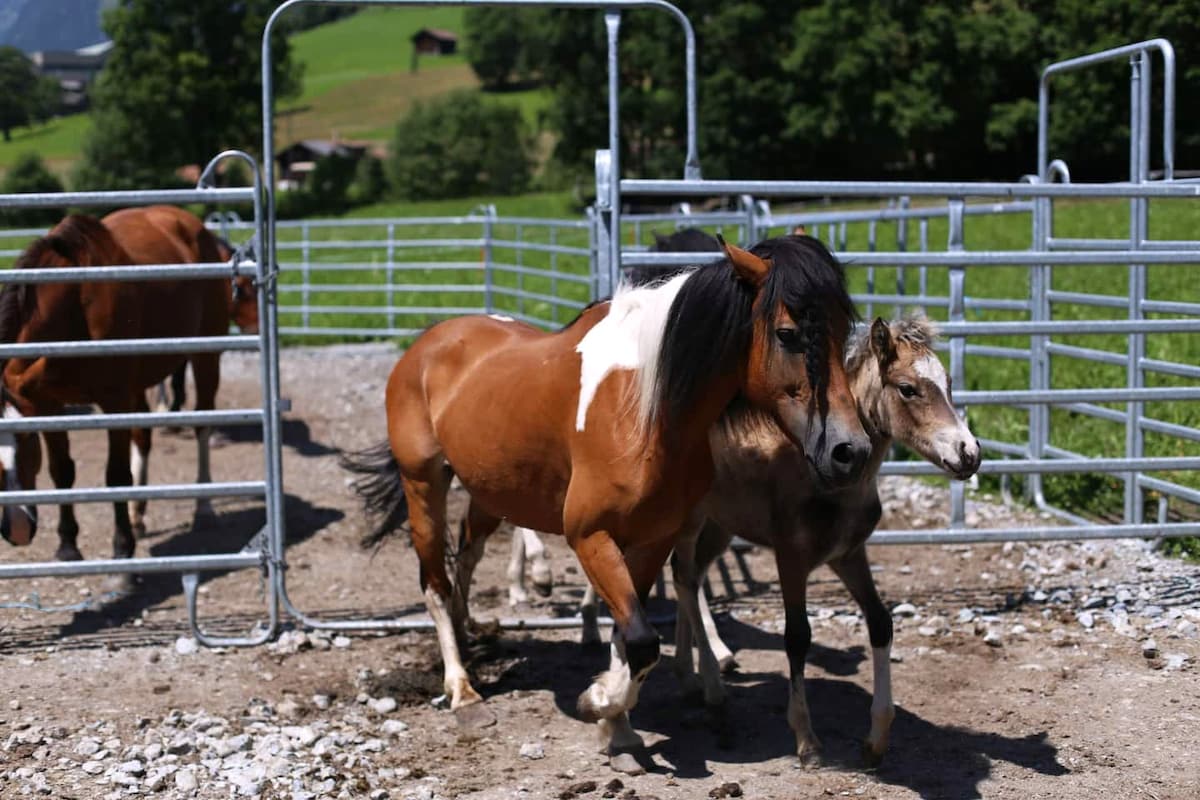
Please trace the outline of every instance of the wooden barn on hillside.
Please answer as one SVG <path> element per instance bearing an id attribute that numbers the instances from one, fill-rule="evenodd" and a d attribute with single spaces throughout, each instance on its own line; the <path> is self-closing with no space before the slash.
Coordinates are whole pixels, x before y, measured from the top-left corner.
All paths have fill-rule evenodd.
<path id="1" fill-rule="evenodd" d="M 454 32 L 442 29 L 422 28 L 411 37 L 415 53 L 423 55 L 451 55 L 457 52 L 458 36 Z"/>

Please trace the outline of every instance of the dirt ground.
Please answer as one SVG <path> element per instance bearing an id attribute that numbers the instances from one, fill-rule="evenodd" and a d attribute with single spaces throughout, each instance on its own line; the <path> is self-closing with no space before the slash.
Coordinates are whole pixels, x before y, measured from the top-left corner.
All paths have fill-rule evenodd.
<path id="1" fill-rule="evenodd" d="M 874 548 L 875 574 L 885 601 L 898 609 L 893 676 L 897 710 L 890 752 L 878 771 L 863 770 L 858 747 L 868 727 L 871 671 L 864 620 L 829 571 L 816 573 L 809 592 L 814 641 L 807 672 L 813 723 L 826 748 L 823 768 L 800 768 L 784 715 L 787 691 L 780 596 L 770 552 L 728 556 L 710 578 L 718 626 L 738 657 L 727 708 L 714 713 L 685 699 L 670 668 L 671 644 L 631 719 L 650 745 L 647 774 L 616 776 L 598 750 L 594 730 L 574 717 L 575 697 L 606 664 L 607 653 L 580 648 L 577 631 L 503 631 L 481 637 L 469 655 L 475 681 L 500 721 L 477 737 L 461 736 L 452 715 L 434 701 L 441 692 L 437 645 L 430 633 L 286 636 L 281 643 L 250 649 L 194 649 L 178 576 L 147 576 L 131 599 L 108 600 L 103 577 L 0 583 L 0 797 L 194 797 L 545 798 L 802 798 L 826 796 L 885 798 L 1200 798 L 1200 638 L 1200 567 L 1161 558 L 1139 542 L 1078 545 Z M 371 445 L 382 435 L 382 388 L 396 353 L 383 346 L 286 350 L 283 361 L 283 393 L 293 401 L 285 426 L 289 593 L 297 608 L 322 619 L 423 614 L 414 557 L 399 538 L 373 553 L 358 548 L 364 520 L 336 462 L 337 451 Z M 235 551 L 259 529 L 264 513 L 257 501 L 222 500 L 216 521 L 194 527 L 189 502 L 153 503 L 139 555 Z M 475 617 L 571 615 L 583 588 L 573 557 L 558 538 L 548 541 L 557 585 L 552 596 L 510 611 L 504 586 L 509 536 L 504 529 L 491 540 L 473 592 Z M 199 607 L 206 629 L 246 634 L 265 612 L 256 572 L 205 575 Z M 944 506 L 944 488 L 899 481 L 887 484 L 885 527 L 934 526 Z M 262 454 L 256 431 L 221 431 L 212 461 L 216 481 L 260 478 Z M 190 481 L 195 462 L 190 437 L 159 433 L 151 460 L 151 482 Z M 227 353 L 219 406 L 238 407 L 258 402 L 256 361 Z M 109 554 L 111 508 L 80 506 L 81 548 L 90 559 Z M 104 434 L 81 434 L 73 440 L 82 486 L 103 482 Z M 29 550 L 4 549 L 9 562 L 50 559 L 58 511 L 45 507 L 38 539 Z M 1012 512 L 973 496 L 971 509 L 982 524 L 1045 523 L 1028 512 Z M 44 606 L 91 606 L 49 613 L 10 607 L 34 599 Z M 673 612 L 669 594 L 652 602 L 655 614 Z M 669 622 L 658 629 L 672 642 Z"/>

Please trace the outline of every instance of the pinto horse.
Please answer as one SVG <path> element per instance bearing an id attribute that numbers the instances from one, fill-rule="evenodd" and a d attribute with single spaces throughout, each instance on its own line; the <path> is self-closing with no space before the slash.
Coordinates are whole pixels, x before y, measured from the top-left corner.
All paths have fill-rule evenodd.
<path id="1" fill-rule="evenodd" d="M 0 293 L 0 342 L 72 341 L 191 337 L 224 334 L 229 320 L 229 283 L 224 278 L 190 281 L 98 282 L 25 285 L 7 283 Z M 2 365 L 3 412 L 7 417 L 62 414 L 67 404 L 97 404 L 106 414 L 148 411 L 144 390 L 162 380 L 190 356 L 182 354 L 155 354 L 141 356 L 12 358 Z M 217 260 L 215 238 L 202 227 L 191 230 L 182 214 L 159 208 L 109 214 L 107 225 L 90 216 L 70 215 L 26 249 L 16 262 L 16 269 Z M 37 436 L 32 434 L 0 435 L 0 459 L 5 489 L 34 488 L 41 457 Z M 123 486 L 131 484 L 131 441 L 139 442 L 132 456 L 149 451 L 149 430 L 108 430 L 107 486 Z M 70 488 L 76 472 L 65 432 L 44 432 L 50 476 L 57 488 Z M 140 524 L 140 504 L 115 502 L 114 558 L 132 557 L 135 541 L 131 510 Z M 213 408 L 218 379 L 218 353 L 190 355 L 197 368 L 198 408 Z M 2 530 L 12 544 L 29 544 L 36 532 L 36 516 L 30 508 L 5 506 Z M 60 514 L 58 559 L 81 559 L 77 543 L 78 527 L 72 505 L 62 505 Z M 208 480 L 207 437 L 197 430 L 200 481 Z M 145 479 L 144 461 L 137 465 L 140 478 Z"/>
<path id="2" fill-rule="evenodd" d="M 877 764 L 885 752 L 894 713 L 890 680 L 891 616 L 879 597 L 864 547 L 882 515 L 876 476 L 893 441 L 901 442 L 957 480 L 967 480 L 980 465 L 980 445 L 953 407 L 949 377 L 933 350 L 937 329 L 925 317 L 911 317 L 887 323 L 879 319 L 850 338 L 846 371 L 872 446 L 866 467 L 854 483 L 834 489 L 820 481 L 794 447 L 769 421 L 751 413 L 738 424 L 717 425 L 711 435 L 716 471 L 713 488 L 698 508 L 708 521 L 680 539 L 671 562 L 680 612 L 676 630 L 676 669 L 686 684 L 692 675 L 692 641 L 697 644 L 705 702 L 720 705 L 726 698 L 719 671 L 732 665 L 732 654 L 720 640 L 703 598 L 701 579 L 714 559 L 725 550 L 734 534 L 774 549 L 786 614 L 785 643 L 791 674 L 788 719 L 797 739 L 797 752 L 802 761 L 816 761 L 821 747 L 810 725 L 804 686 L 804 664 L 812 636 L 806 612 L 806 589 L 809 573 L 827 563 L 864 611 L 872 647 L 874 682 L 870 732 L 863 748 L 868 764 Z"/>
<path id="3" fill-rule="evenodd" d="M 467 590 L 486 538 L 505 517 L 519 525 L 564 535 L 616 620 L 610 669 L 596 678 L 577 703 L 582 719 L 599 723 L 612 751 L 641 744 L 628 719 L 642 683 L 659 658 L 659 639 L 642 608 L 647 593 L 713 476 L 708 431 L 739 394 L 805 451 L 821 479 L 836 485 L 857 480 L 870 448 L 846 381 L 841 355 L 854 315 L 841 266 L 818 241 L 801 236 L 764 241 L 749 251 L 725 245 L 725 258 L 653 287 L 619 289 L 612 300 L 594 304 L 562 331 L 550 334 L 517 322 L 480 316 L 451 319 L 428 328 L 396 364 L 386 387 L 387 442 L 347 464 L 369 474 L 358 483 L 369 508 L 382 512 L 380 531 L 391 530 L 407 517 L 420 563 L 420 580 L 443 656 L 445 690 L 461 723 L 471 727 L 495 722 L 463 668 L 458 641 L 465 634 Z M 455 475 L 472 498 L 462 523 L 454 583 L 446 571 L 445 555 L 446 492 Z"/>

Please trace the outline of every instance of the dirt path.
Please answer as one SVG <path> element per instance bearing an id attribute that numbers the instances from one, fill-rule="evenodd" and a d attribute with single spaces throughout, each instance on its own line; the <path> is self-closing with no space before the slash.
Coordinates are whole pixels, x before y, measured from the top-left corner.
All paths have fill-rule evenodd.
<path id="1" fill-rule="evenodd" d="M 871 680 L 865 624 L 829 572 L 814 574 L 809 606 L 815 640 L 807 684 L 816 732 L 824 741 L 827 767 L 799 769 L 783 713 L 787 697 L 781 607 L 771 554 L 754 550 L 710 576 L 719 627 L 739 659 L 727 711 L 718 715 L 684 701 L 666 658 L 645 689 L 632 721 L 648 740 L 653 763 L 647 775 L 615 777 L 598 751 L 592 729 L 574 719 L 575 696 L 606 663 L 606 654 L 581 650 L 574 632 L 508 632 L 481 638 L 471 654 L 471 669 L 500 722 L 479 739 L 462 739 L 451 715 L 432 703 L 441 690 L 436 645 L 429 634 L 328 636 L 291 631 L 277 644 L 251 650 L 193 650 L 177 576 L 149 577 L 134 598 L 73 613 L 0 609 L 0 797 L 182 797 L 601 798 L 809 797 L 996 798 L 1200 797 L 1196 736 L 1200 728 L 1200 568 L 1159 558 L 1136 542 L 1082 545 L 876 548 L 877 578 L 886 603 L 898 608 L 894 682 L 898 708 L 891 751 L 879 772 L 862 771 L 857 744 L 867 730 Z M 283 359 L 284 391 L 294 404 L 284 431 L 291 599 L 304 611 L 333 619 L 361 613 L 421 614 L 414 558 L 400 539 L 371 554 L 357 548 L 363 521 L 335 460 L 338 449 L 370 445 L 382 432 L 381 391 L 394 355 L 384 347 L 288 351 Z M 262 525 L 261 505 L 222 500 L 217 521 L 193 528 L 189 503 L 153 503 L 140 553 L 222 552 L 239 548 Z M 508 534 L 492 539 L 473 592 L 476 616 L 571 614 L 582 588 L 573 558 L 559 540 L 548 541 L 557 584 L 552 598 L 509 612 L 504 586 Z M 252 572 L 208 576 L 201 588 L 201 614 L 214 631 L 245 633 L 263 616 L 260 581 Z M 940 489 L 893 481 L 886 494 L 887 526 L 934 525 L 945 501 Z M 37 597 L 46 606 L 103 598 L 103 578 L 0 583 L 0 604 Z M 217 480 L 253 479 L 261 475 L 261 449 L 253 435 L 228 431 L 212 459 Z M 195 462 L 190 438 L 159 435 L 151 463 L 152 482 L 189 481 Z M 252 361 L 227 354 L 221 406 L 257 403 L 258 381 Z M 107 555 L 111 509 L 81 506 L 81 546 L 88 557 Z M 73 439 L 82 486 L 102 482 L 103 434 Z M 44 509 L 41 535 L 29 551 L 4 550 L 8 560 L 51 558 L 57 511 Z M 985 524 L 1045 522 L 974 498 L 972 510 Z"/>

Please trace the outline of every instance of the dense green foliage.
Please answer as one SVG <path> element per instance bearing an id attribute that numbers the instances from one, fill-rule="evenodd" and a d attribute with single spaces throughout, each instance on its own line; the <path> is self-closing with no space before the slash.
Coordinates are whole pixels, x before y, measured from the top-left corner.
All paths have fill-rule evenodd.
<path id="1" fill-rule="evenodd" d="M 1014 178 L 1035 168 L 1036 98 L 1040 69 L 1052 61 L 1154 36 L 1171 38 L 1183 65 L 1200 61 L 1200 0 L 1132 2 L 1125 0 L 1069 0 L 1055 4 L 1025 0 L 940 0 L 934 3 L 896 3 L 889 0 L 780 0 L 773 3 L 679 0 L 697 29 L 702 163 L 708 177 L 880 178 L 910 176 L 929 178 Z M 581 171 L 589 172 L 593 150 L 607 145 L 605 39 L 602 21 L 574 12 L 555 10 L 506 13 L 504 25 L 486 25 L 480 10 L 467 11 L 468 25 L 489 32 L 467 41 L 472 65 L 490 65 L 491 73 L 476 69 L 484 84 L 494 81 L 496 64 L 523 64 L 556 92 L 550 123 L 559 135 L 555 157 Z M 682 36 L 675 21 L 661 12 L 627 12 L 621 27 L 621 96 L 624 173 L 645 176 L 675 176 L 682 170 L 684 137 Z M 1118 177 L 1123 173 L 1128 132 L 1128 65 L 1121 62 L 1054 79 L 1051 154 L 1066 159 L 1076 175 L 1090 179 Z M 1177 163 L 1194 163 L 1200 155 L 1200 134 L 1180 129 Z M 1178 97 L 1200 93 L 1200 66 L 1180 71 Z"/>
<path id="2" fill-rule="evenodd" d="M 60 180 L 48 170 L 37 154 L 27 153 L 18 157 L 0 183 L 0 194 L 43 192 L 63 192 L 64 188 Z M 25 209 L 0 209 L 0 225 L 7 227 L 28 227 L 54 224 L 65 214 L 64 210 L 51 208 Z"/>
<path id="3" fill-rule="evenodd" d="M 417 103 L 397 125 L 387 166 L 389 181 L 397 198 L 413 200 L 465 196 L 484 193 L 517 194 L 528 189 L 531 176 L 531 148 L 520 111 L 514 108 L 484 102 L 477 92 L 455 91 L 426 103 Z"/>
<path id="4" fill-rule="evenodd" d="M 261 137 L 260 42 L 263 27 L 275 3 L 270 0 L 246 0 L 234 4 L 220 0 L 130 0 L 107 13 L 104 24 L 115 44 L 93 90 L 93 126 L 84 144 L 83 162 L 76 178 L 81 189 L 157 188 L 172 183 L 175 169 L 188 164 L 204 164 L 226 146 L 249 147 Z M 281 34 L 273 40 L 273 72 L 277 97 L 296 93 L 300 79 L 290 60 L 287 39 Z"/>
<path id="5" fill-rule="evenodd" d="M 463 19 L 464 31 L 468 44 L 466 55 L 469 63 L 483 85 L 488 89 L 505 88 L 511 81 L 522 82 L 532 79 L 539 66 L 538 31 L 525 25 L 526 19 L 522 13 L 514 13 L 512 8 L 492 7 L 474 7 L 465 10 Z"/>
<path id="6" fill-rule="evenodd" d="M 11 129 L 36 122 L 46 121 L 58 107 L 58 83 L 54 79 L 40 77 L 32 64 L 19 49 L 11 46 L 2 46 L 0 50 L 0 129 L 6 142 L 11 140 Z"/>

